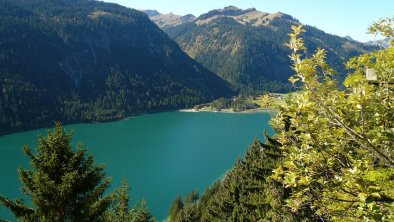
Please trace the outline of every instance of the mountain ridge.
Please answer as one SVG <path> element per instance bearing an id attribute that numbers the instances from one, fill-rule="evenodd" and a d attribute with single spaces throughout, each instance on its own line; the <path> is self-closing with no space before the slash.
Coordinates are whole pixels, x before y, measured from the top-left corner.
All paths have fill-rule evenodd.
<path id="1" fill-rule="evenodd" d="M 204 20 L 208 20 L 208 22 L 216 19 L 222 17 L 228 17 L 232 18 L 238 22 L 243 25 L 250 24 L 254 26 L 267 25 L 271 21 L 276 18 L 284 18 L 294 20 L 291 16 L 281 12 L 272 13 L 268 13 L 259 11 L 255 8 L 241 9 L 234 6 L 230 6 L 220 9 L 212 10 L 197 17 L 195 23 L 198 24 L 205 24 Z"/>
<path id="2" fill-rule="evenodd" d="M 381 48 L 389 48 L 392 43 L 392 42 L 394 39 L 394 38 L 387 38 L 389 37 L 382 39 L 373 41 L 369 41 L 365 43 L 365 44 L 373 46 L 377 46 Z"/>
<path id="3" fill-rule="evenodd" d="M 162 29 L 169 27 L 180 25 L 189 22 L 191 22 L 197 18 L 193 15 L 189 14 L 182 16 L 176 15 L 172 13 L 165 14 L 161 14 L 161 13 L 155 10 L 145 10 L 141 11 L 148 15 L 151 20 Z"/>
<path id="4" fill-rule="evenodd" d="M 301 23 L 290 15 L 279 12 L 275 13 L 265 13 L 253 8 L 243 10 L 233 6 L 220 9 L 212 10 L 199 16 L 192 21 L 174 24 L 163 24 L 159 25 L 171 38 L 175 40 L 188 55 L 232 84 L 245 94 L 257 94 L 268 91 L 284 92 L 291 91 L 292 87 L 287 80 L 293 73 L 288 56 L 291 52 L 283 45 L 289 41 L 288 33 L 292 32 L 290 27 Z M 377 48 L 326 33 L 314 27 L 305 25 L 306 32 L 304 36 L 306 40 L 306 44 L 310 50 L 309 54 L 318 48 L 323 48 L 327 50 L 329 64 L 335 68 L 338 73 L 338 80 L 343 80 L 347 72 L 343 64 L 348 58 L 377 49 Z"/>

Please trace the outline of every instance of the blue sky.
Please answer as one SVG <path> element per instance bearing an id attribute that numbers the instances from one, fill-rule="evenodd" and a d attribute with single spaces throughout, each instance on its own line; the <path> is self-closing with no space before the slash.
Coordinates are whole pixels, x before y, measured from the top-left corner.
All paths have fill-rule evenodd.
<path id="1" fill-rule="evenodd" d="M 114 2 L 131 8 L 142 9 L 155 9 L 162 13 L 167 13 L 172 12 L 179 15 L 192 14 L 197 16 L 213 9 L 222 8 L 226 6 L 233 5 L 243 9 L 253 7 L 265 12 L 276 12 L 280 11 L 293 16 L 298 19 L 303 23 L 317 27 L 329 33 L 344 36 L 348 35 L 357 40 L 363 42 L 374 39 L 374 36 L 366 34 L 367 27 L 373 22 L 383 17 L 394 17 L 394 0 L 104 0 L 110 2 Z"/>

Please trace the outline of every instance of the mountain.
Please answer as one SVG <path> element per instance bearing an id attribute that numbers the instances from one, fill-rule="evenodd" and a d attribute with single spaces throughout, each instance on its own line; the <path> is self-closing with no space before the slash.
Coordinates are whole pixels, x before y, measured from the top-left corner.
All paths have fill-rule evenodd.
<path id="1" fill-rule="evenodd" d="M 243 10 L 232 6 L 221 9 L 217 9 L 201 15 L 193 20 L 175 23 L 164 23 L 165 19 L 159 21 L 151 16 L 152 21 L 156 22 L 169 36 L 175 40 L 186 53 L 209 69 L 234 85 L 244 93 L 260 93 L 264 91 L 288 91 L 292 89 L 288 81 L 293 72 L 290 67 L 289 50 L 284 44 L 288 42 L 291 26 L 301 23 L 289 15 L 280 12 L 276 13 L 265 13 L 252 8 Z M 376 47 L 368 46 L 364 44 L 326 33 L 314 27 L 305 25 L 306 32 L 304 36 L 306 44 L 309 50 L 309 56 L 316 48 L 323 48 L 327 50 L 329 63 L 339 72 L 339 79 L 343 79 L 346 74 L 346 70 L 343 64 L 348 58 L 376 49 Z"/>
<path id="2" fill-rule="evenodd" d="M 380 47 L 381 48 L 389 48 L 390 46 L 390 45 L 394 39 L 394 38 L 387 38 L 389 37 L 382 39 L 381 40 L 371 41 L 366 42 L 367 45 L 376 46 Z"/>
<path id="3" fill-rule="evenodd" d="M 354 40 L 351 36 L 347 35 L 344 37 L 344 38 L 350 41 L 356 42 L 356 40 Z"/>
<path id="4" fill-rule="evenodd" d="M 148 15 L 151 20 L 158 25 L 161 29 L 165 29 L 171 27 L 177 26 L 186 23 L 194 21 L 196 18 L 195 16 L 190 14 L 183 16 L 176 15 L 172 13 L 166 14 L 161 14 L 157 11 L 153 10 L 145 10 L 144 13 Z"/>
<path id="5" fill-rule="evenodd" d="M 149 16 L 149 17 L 152 16 L 160 15 L 160 13 L 156 10 L 142 10 L 142 12 L 143 12 Z"/>
<path id="6" fill-rule="evenodd" d="M 65 123 L 119 119 L 133 114 L 191 107 L 196 104 L 210 101 L 221 96 L 229 96 L 233 93 L 225 81 L 186 55 L 175 42 L 171 39 L 141 12 L 114 4 L 88 0 L 0 0 L 0 134 L 21 130 L 52 125 L 54 121 L 61 121 Z"/>

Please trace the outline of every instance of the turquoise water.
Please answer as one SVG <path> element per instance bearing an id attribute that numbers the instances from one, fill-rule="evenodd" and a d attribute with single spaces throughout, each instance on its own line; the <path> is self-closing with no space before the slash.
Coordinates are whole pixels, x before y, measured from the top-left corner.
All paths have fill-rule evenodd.
<path id="1" fill-rule="evenodd" d="M 111 189 L 119 187 L 122 177 L 126 177 L 131 188 L 131 196 L 133 201 L 146 200 L 151 211 L 159 219 L 166 219 L 171 203 L 177 194 L 185 195 L 195 189 L 202 193 L 211 184 L 225 174 L 226 171 L 232 167 L 238 157 L 243 155 L 249 144 L 257 137 L 262 138 L 262 132 L 266 130 L 273 133 L 267 123 L 272 116 L 268 113 L 215 113 L 203 112 L 199 113 L 170 112 L 144 115 L 120 121 L 94 124 L 77 124 L 65 126 L 70 130 L 75 130 L 73 146 L 79 141 L 88 149 L 90 154 L 94 155 L 96 163 L 105 163 L 105 173 L 113 179 Z M 25 167 L 29 166 L 27 158 L 22 154 L 21 147 L 26 144 L 35 148 L 37 135 L 45 135 L 46 131 L 42 129 L 9 135 L 0 137 L 0 176 L 2 180 L 0 184 L 0 193 L 12 198 L 21 197 L 20 189 L 21 185 L 16 171 L 17 167 Z M 0 208 L 0 216 L 8 214 L 4 208 Z"/>

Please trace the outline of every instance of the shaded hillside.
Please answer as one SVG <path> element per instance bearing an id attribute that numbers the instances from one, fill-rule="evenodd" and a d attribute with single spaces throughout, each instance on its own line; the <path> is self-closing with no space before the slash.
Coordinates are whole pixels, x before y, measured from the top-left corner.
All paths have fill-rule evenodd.
<path id="1" fill-rule="evenodd" d="M 262 12 L 252 8 L 244 10 L 232 6 L 222 9 L 214 10 L 202 15 L 190 22 L 185 22 L 175 25 L 159 25 L 172 38 L 193 58 L 246 93 L 268 91 L 287 91 L 292 88 L 287 81 L 292 72 L 288 55 L 290 50 L 283 44 L 289 41 L 288 35 L 291 26 L 300 22 L 290 16 L 279 12 L 271 14 Z M 305 37 L 306 45 L 312 52 L 318 47 L 327 49 L 329 62 L 338 72 L 341 80 L 346 73 L 343 63 L 346 59 L 375 49 L 370 46 L 326 33 L 314 27 L 306 26 L 307 31 Z"/>
<path id="2" fill-rule="evenodd" d="M 175 109 L 192 106 L 222 96 L 227 96 L 232 93 L 226 82 L 190 58 L 161 30 L 141 12 L 112 4 L 87 0 L 0 0 L 0 134 L 18 130 L 51 125 L 56 119 L 64 122 L 99 121 L 121 118 L 136 113 Z"/>

